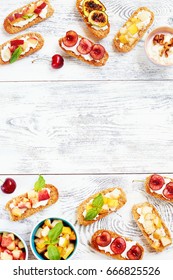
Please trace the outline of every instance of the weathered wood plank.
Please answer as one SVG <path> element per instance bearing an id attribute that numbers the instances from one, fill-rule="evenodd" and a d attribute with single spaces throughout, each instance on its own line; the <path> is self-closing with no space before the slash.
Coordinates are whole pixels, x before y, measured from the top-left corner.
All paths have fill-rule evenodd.
<path id="1" fill-rule="evenodd" d="M 165 68 L 156 66 L 149 62 L 145 54 L 144 47 L 144 38 L 131 53 L 125 54 L 116 53 L 113 48 L 112 43 L 115 34 L 134 10 L 140 6 L 147 6 L 155 12 L 155 22 L 152 28 L 163 25 L 171 25 L 173 20 L 172 14 L 173 4 L 171 0 L 163 1 L 157 0 L 153 1 L 143 0 L 142 2 L 137 0 L 132 1 L 126 0 L 111 1 L 103 0 L 103 1 L 107 7 L 111 25 L 111 31 L 108 37 L 102 41 L 104 45 L 110 54 L 110 58 L 106 66 L 101 69 L 93 68 L 65 55 L 65 67 L 58 71 L 52 69 L 48 62 L 42 60 L 32 65 L 32 60 L 36 58 L 46 58 L 50 59 L 53 54 L 57 52 L 63 54 L 57 43 L 59 38 L 64 35 L 67 30 L 73 29 L 80 33 L 93 39 L 75 8 L 75 0 L 64 0 L 63 1 L 50 0 L 55 9 L 55 13 L 53 17 L 44 22 L 29 29 L 30 30 L 42 33 L 45 38 L 45 46 L 40 52 L 22 61 L 9 66 L 0 67 L 0 81 L 9 81 L 53 80 L 125 80 L 155 80 L 172 79 L 172 68 Z M 15 2 L 16 1 L 2 0 L 1 2 L 0 19 L 0 26 L 2 25 L 4 16 L 17 7 L 29 2 L 28 0 Z M 1 43 L 13 37 L 5 33 L 1 26 L 1 37 L 0 40 Z"/>
<path id="2" fill-rule="evenodd" d="M 99 82 L 25 83 L 1 83 L 0 96 L 0 166 L 1 173 L 79 173 L 142 172 L 172 172 L 173 152 L 172 148 L 173 142 L 172 110 L 173 106 L 172 82 L 154 82 L 150 84 L 145 82 Z"/>

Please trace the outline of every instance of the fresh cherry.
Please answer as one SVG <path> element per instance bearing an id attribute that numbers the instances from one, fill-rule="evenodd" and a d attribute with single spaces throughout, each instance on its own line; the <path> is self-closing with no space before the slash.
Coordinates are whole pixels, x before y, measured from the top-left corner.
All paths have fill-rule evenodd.
<path id="1" fill-rule="evenodd" d="M 93 43 L 89 40 L 85 38 L 82 38 L 80 41 L 78 46 L 77 49 L 80 54 L 84 54 L 85 55 L 90 53 L 93 45 Z"/>
<path id="2" fill-rule="evenodd" d="M 114 253 L 115 254 L 122 254 L 126 248 L 126 242 L 122 237 L 119 237 L 115 238 L 111 245 L 111 249 Z"/>
<path id="3" fill-rule="evenodd" d="M 62 39 L 63 43 L 66 47 L 72 47 L 76 45 L 78 41 L 78 35 L 75 31 L 71 30 L 67 32 L 66 31 L 66 36 Z"/>
<path id="4" fill-rule="evenodd" d="M 14 192 L 16 188 L 16 182 L 11 178 L 7 178 L 2 185 L 1 188 L 2 191 L 7 194 L 10 194 Z"/>
<path id="5" fill-rule="evenodd" d="M 173 199 L 173 182 L 171 182 L 167 184 L 163 192 L 163 195 L 168 199 Z"/>
<path id="6" fill-rule="evenodd" d="M 63 67 L 64 63 L 64 60 L 62 56 L 58 54 L 55 54 L 52 58 L 52 64 L 51 64 L 54 69 L 58 69 L 62 67 Z"/>
<path id="7" fill-rule="evenodd" d="M 104 247 L 108 246 L 111 242 L 111 236 L 109 232 L 105 231 L 103 231 L 102 234 L 96 237 L 96 242 L 98 246 Z"/>
<path id="8" fill-rule="evenodd" d="M 165 181 L 163 177 L 157 174 L 155 174 L 151 176 L 149 183 L 150 188 L 153 190 L 160 190 L 163 186 L 165 183 Z"/>
<path id="9" fill-rule="evenodd" d="M 142 255 L 142 251 L 140 247 L 137 245 L 132 246 L 131 248 L 127 253 L 128 258 L 131 260 L 138 260 L 140 259 Z"/>
<path id="10" fill-rule="evenodd" d="M 98 44 L 95 44 L 95 46 L 94 44 L 90 53 L 91 57 L 95 60 L 100 60 L 104 57 L 105 53 L 105 49 L 102 45 Z"/>

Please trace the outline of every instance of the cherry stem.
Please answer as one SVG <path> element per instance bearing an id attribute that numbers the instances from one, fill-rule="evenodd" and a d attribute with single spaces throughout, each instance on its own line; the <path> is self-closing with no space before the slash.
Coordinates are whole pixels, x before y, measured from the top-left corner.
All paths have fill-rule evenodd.
<path id="1" fill-rule="evenodd" d="M 51 62 L 50 60 L 43 58 L 38 58 L 32 61 L 32 63 L 33 63 L 37 62 L 35 61 L 43 60 Z"/>
<path id="2" fill-rule="evenodd" d="M 132 183 L 137 182 L 143 182 L 144 184 L 145 180 L 133 180 Z"/>

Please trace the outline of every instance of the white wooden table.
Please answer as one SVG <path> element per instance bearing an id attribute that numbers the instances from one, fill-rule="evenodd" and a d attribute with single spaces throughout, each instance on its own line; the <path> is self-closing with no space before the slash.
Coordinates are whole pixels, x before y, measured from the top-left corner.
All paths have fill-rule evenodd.
<path id="1" fill-rule="evenodd" d="M 57 179 L 63 189 L 69 190 L 70 194 L 74 194 L 75 199 L 78 195 L 78 190 L 83 185 L 87 194 L 100 187 L 107 187 L 121 183 L 122 187 L 132 188 L 135 193 L 134 186 L 130 183 L 132 178 L 145 178 L 145 174 L 158 173 L 173 173 L 173 149 L 173 99 L 172 95 L 173 75 L 173 68 L 158 67 L 147 60 L 144 50 L 144 38 L 131 53 L 125 54 L 116 53 L 112 46 L 112 41 L 115 34 L 132 12 L 140 6 L 146 6 L 155 12 L 155 21 L 151 29 L 164 25 L 173 25 L 173 2 L 169 0 L 165 1 L 155 0 L 151 1 L 147 0 L 103 0 L 107 8 L 111 25 L 111 31 L 108 37 L 102 41 L 111 56 L 105 67 L 99 69 L 91 67 L 65 55 L 58 46 L 58 40 L 68 29 L 73 29 L 80 33 L 93 39 L 75 8 L 75 0 L 50 0 L 55 9 L 54 16 L 42 23 L 29 29 L 41 33 L 45 39 L 45 46 L 41 51 L 26 59 L 9 66 L 0 66 L 0 173 L 6 177 L 13 174 L 21 174 L 21 189 L 25 189 L 26 184 L 30 185 L 33 176 L 23 176 L 31 174 L 60 174 Z M 13 37 L 3 30 L 2 24 L 4 17 L 13 10 L 29 2 L 28 0 L 19 1 L 1 0 L 0 19 L 0 44 Z M 85 246 L 92 231 L 98 227 L 94 226 L 90 230 L 82 229 L 81 248 L 75 257 L 80 258 L 98 258 L 97 254 L 92 254 Z M 49 63 L 42 61 L 32 64 L 33 59 L 42 57 L 50 59 L 56 53 L 64 54 L 65 66 L 59 70 L 51 69 Z M 147 254 L 145 258 L 173 258 L 171 248 L 162 254 Z M 164 212 L 166 220 L 170 223 L 170 217 L 166 216 L 168 207 L 171 214 L 172 206 L 154 202 Z M 119 222 L 118 226 L 109 225 L 120 232 L 128 235 L 127 227 L 123 225 Z M 38 217 L 27 221 L 24 228 L 24 235 L 29 233 L 30 228 Z M 0 204 L 4 219 L 9 226 L 8 216 L 3 211 L 2 198 Z M 132 236 L 141 238 L 136 226 Z M 58 205 L 61 214 L 65 211 Z M 66 207 L 64 192 L 63 206 Z M 130 225 L 134 225 L 133 221 L 129 220 Z M 75 205 L 80 201 L 74 200 Z M 118 213 L 113 217 L 120 217 Z"/>

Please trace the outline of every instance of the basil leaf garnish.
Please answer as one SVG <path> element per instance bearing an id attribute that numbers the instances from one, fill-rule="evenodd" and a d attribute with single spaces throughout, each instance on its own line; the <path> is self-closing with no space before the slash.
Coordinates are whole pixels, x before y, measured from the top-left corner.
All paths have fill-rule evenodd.
<path id="1" fill-rule="evenodd" d="M 48 256 L 50 260 L 60 260 L 60 255 L 59 251 L 57 247 L 53 245 L 49 245 L 48 248 Z"/>
<path id="2" fill-rule="evenodd" d="M 44 180 L 43 176 L 40 175 L 34 186 L 34 190 L 38 192 L 42 190 L 45 186 L 45 178 Z"/>
<path id="3" fill-rule="evenodd" d="M 25 19 L 29 19 L 33 17 L 35 15 L 33 14 L 29 15 L 23 15 L 22 18 Z"/>
<path id="4" fill-rule="evenodd" d="M 15 62 L 20 56 L 23 51 L 22 47 L 20 46 L 17 48 L 16 49 L 12 54 L 10 61 L 9 61 L 11 64 Z"/>
<path id="5" fill-rule="evenodd" d="M 56 224 L 55 227 L 50 230 L 48 234 L 48 237 L 51 243 L 55 242 L 62 232 L 63 227 L 63 223 L 61 222 L 60 222 Z"/>
<path id="6" fill-rule="evenodd" d="M 97 208 L 93 208 L 89 210 L 86 215 L 85 218 L 86 221 L 90 221 L 94 219 L 98 214 L 99 213 Z"/>
<path id="7" fill-rule="evenodd" d="M 102 208 L 102 207 L 104 204 L 104 202 L 102 194 L 99 194 L 98 196 L 93 199 L 92 206 L 98 208 Z"/>

